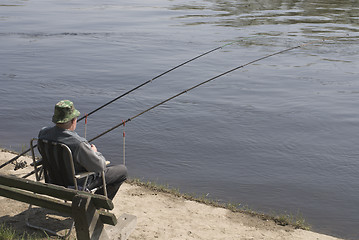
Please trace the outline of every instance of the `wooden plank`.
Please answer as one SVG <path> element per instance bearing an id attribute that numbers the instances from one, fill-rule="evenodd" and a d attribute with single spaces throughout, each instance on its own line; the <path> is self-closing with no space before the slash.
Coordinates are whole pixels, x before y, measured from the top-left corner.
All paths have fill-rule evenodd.
<path id="1" fill-rule="evenodd" d="M 72 215 L 72 211 L 71 204 L 67 203 L 41 195 L 33 194 L 35 193 L 26 192 L 22 190 L 16 189 L 9 187 L 0 185 L 0 195 L 9 198 L 19 201 L 49 209 L 64 213 L 70 216 Z"/>
<path id="2" fill-rule="evenodd" d="M 12 176 L 0 174 L 0 184 L 3 185 L 33 192 L 50 196 L 68 201 L 72 201 L 73 197 L 80 192 L 76 190 L 66 188 L 61 186 L 39 182 L 37 182 L 26 179 L 19 178 Z M 111 210 L 114 208 L 113 202 L 109 199 L 102 195 L 89 193 L 81 190 L 81 194 L 91 196 L 93 202 L 96 208 L 103 208 Z"/>
<path id="3" fill-rule="evenodd" d="M 117 220 L 116 216 L 112 213 L 105 211 L 98 210 L 99 212 L 101 221 L 105 224 L 112 225 L 112 226 L 116 226 L 117 222 Z"/>
<path id="4" fill-rule="evenodd" d="M 75 197 L 74 199 L 73 212 L 75 222 L 76 234 L 77 238 L 80 239 L 85 240 L 89 240 L 91 239 L 88 220 L 88 216 L 86 215 L 87 207 L 91 199 L 85 196 L 83 196 L 79 198 Z"/>
<path id="5" fill-rule="evenodd" d="M 76 230 L 77 239 L 86 240 L 96 239 L 97 240 L 110 240 L 107 234 L 98 212 L 92 202 L 90 196 L 80 195 L 76 195 L 73 200 L 73 207 L 72 209 L 74 217 Z"/>
<path id="6" fill-rule="evenodd" d="M 61 186 L 39 182 L 37 182 L 30 180 L 7 175 L 1 175 L 0 173 L 0 184 L 3 185 L 16 188 L 47 195 L 61 199 L 71 201 L 73 197 L 77 193 L 76 190 L 66 188 Z"/>

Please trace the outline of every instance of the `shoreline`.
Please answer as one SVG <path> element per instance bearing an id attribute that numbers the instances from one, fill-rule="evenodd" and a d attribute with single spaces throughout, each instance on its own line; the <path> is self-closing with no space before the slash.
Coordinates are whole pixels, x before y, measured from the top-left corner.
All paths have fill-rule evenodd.
<path id="1" fill-rule="evenodd" d="M 301 229 L 297 229 L 291 225 L 282 226 L 277 224 L 274 219 L 262 218 L 261 214 L 253 212 L 253 214 L 236 211 L 204 202 L 198 202 L 196 199 L 186 198 L 184 194 L 177 194 L 157 186 L 153 187 L 149 186 L 136 180 L 132 180 L 123 184 L 113 201 L 116 208 L 112 211 L 118 218 L 121 214 L 126 213 L 137 216 L 137 226 L 130 236 L 128 240 L 153 239 L 224 239 L 242 240 L 257 239 L 275 239 L 312 240 L 338 240 L 338 238 Z M 29 205 L 2 197 L 0 197 L 0 223 L 4 222 L 9 223 L 19 232 L 25 231 L 30 233 L 33 231 L 26 227 L 24 221 L 24 213 Z M 14 171 L 14 164 L 10 164 L 0 170 L 2 174 L 9 174 L 21 177 L 33 169 L 28 165 L 33 161 L 29 156 L 19 157 L 19 161 L 26 161 L 28 167 Z M 14 152 L 0 149 L 0 165 L 17 155 Z M 38 218 L 40 224 L 49 223 L 48 220 Z M 111 236 L 111 230 L 109 234 L 112 239 L 116 239 L 116 236 Z M 41 209 L 38 214 L 40 217 Z"/>

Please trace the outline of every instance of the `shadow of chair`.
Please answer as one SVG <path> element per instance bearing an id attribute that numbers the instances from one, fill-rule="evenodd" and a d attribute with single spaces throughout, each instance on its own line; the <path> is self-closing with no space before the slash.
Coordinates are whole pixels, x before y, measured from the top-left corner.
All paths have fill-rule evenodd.
<path id="1" fill-rule="evenodd" d="M 30 146 L 33 160 L 34 170 L 37 182 L 44 179 L 45 183 L 49 183 L 59 185 L 64 187 L 82 191 L 86 191 L 94 193 L 98 188 L 92 189 L 88 189 L 89 177 L 94 176 L 96 172 L 87 172 L 75 173 L 75 167 L 71 150 L 66 144 L 42 139 L 33 138 L 30 142 Z M 44 227 L 34 225 L 29 222 L 29 215 L 32 205 L 30 205 L 25 218 L 26 225 L 32 228 L 38 229 L 59 236 L 56 232 Z M 102 178 L 104 194 L 107 198 L 105 175 L 103 171 L 101 174 Z M 38 161 L 36 158 L 34 143 L 37 140 L 37 148 L 42 158 Z M 72 223 L 67 234 L 59 237 L 65 238 L 69 236 L 74 226 L 74 220 Z"/>
<path id="2" fill-rule="evenodd" d="M 36 222 L 37 225 L 46 224 L 47 228 L 51 228 L 52 231 L 57 233 L 57 236 L 62 235 L 66 238 L 68 235 L 69 227 L 72 223 L 72 219 L 67 216 L 58 213 L 54 211 L 43 208 L 37 207 L 28 210 L 27 204 L 13 201 L 6 200 L 9 206 L 14 207 L 19 207 L 19 203 L 21 209 L 17 208 L 10 213 L 10 209 L 7 213 L 0 217 L 0 223 L 13 228 L 17 234 L 24 236 L 25 233 L 30 236 L 34 236 L 41 237 L 41 239 L 48 239 L 48 233 L 45 234 L 44 232 L 39 233 L 37 228 L 26 229 L 28 227 L 24 221 L 24 216 L 29 215 L 32 222 Z M 27 238 L 30 239 L 39 239 L 34 237 L 35 238 Z M 27 239 L 22 237 L 18 239 Z"/>

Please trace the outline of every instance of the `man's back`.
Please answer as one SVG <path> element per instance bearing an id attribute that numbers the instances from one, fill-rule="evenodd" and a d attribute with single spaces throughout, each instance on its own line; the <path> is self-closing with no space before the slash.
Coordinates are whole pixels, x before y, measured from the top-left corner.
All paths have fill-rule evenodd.
<path id="1" fill-rule="evenodd" d="M 79 136 L 76 132 L 65 129 L 55 126 L 51 127 L 46 127 L 40 130 L 38 137 L 40 139 L 44 139 L 59 142 L 67 145 L 70 149 L 73 155 L 74 162 L 75 168 L 76 173 L 84 171 L 89 171 L 100 172 L 104 170 L 106 165 L 105 163 L 105 159 L 100 152 L 94 152 L 91 148 L 90 144 L 83 138 Z"/>

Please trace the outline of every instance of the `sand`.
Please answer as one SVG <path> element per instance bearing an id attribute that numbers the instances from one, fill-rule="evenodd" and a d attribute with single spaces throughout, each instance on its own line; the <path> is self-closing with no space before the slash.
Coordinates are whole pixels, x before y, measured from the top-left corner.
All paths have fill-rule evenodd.
<path id="1" fill-rule="evenodd" d="M 166 193 L 153 191 L 146 188 L 135 185 L 124 183 L 114 200 L 115 209 L 111 211 L 118 217 L 124 213 L 128 213 L 137 217 L 137 224 L 135 229 L 131 234 L 129 240 L 156 239 L 163 240 L 174 239 L 182 240 L 187 239 L 202 239 L 245 240 L 270 239 L 277 240 L 281 239 L 286 240 L 334 240 L 339 238 L 333 237 L 305 230 L 295 229 L 289 226 L 281 226 L 277 225 L 272 221 L 263 220 L 257 217 L 250 216 L 242 213 L 234 213 L 226 209 L 211 206 L 192 201 Z M 2 197 L 0 197 L 0 222 L 5 222 L 11 225 L 19 231 L 25 231 L 32 233 L 33 231 L 25 226 L 24 219 L 25 214 L 28 210 L 28 205 L 23 203 Z M 43 209 L 37 209 L 31 214 L 37 217 L 29 219 L 39 224 L 50 226 L 57 230 L 62 230 L 69 224 L 69 220 L 58 218 L 45 217 L 49 212 Z M 11 164 L 0 170 L 3 173 L 19 176 L 22 176 L 32 170 L 30 167 L 14 171 L 14 165 Z M 13 153 L 0 151 L 0 164 L 15 156 Z M 108 230 L 111 239 L 117 239 L 114 233 Z M 29 164 L 32 160 L 29 158 L 23 157 L 19 160 L 25 160 Z"/>

